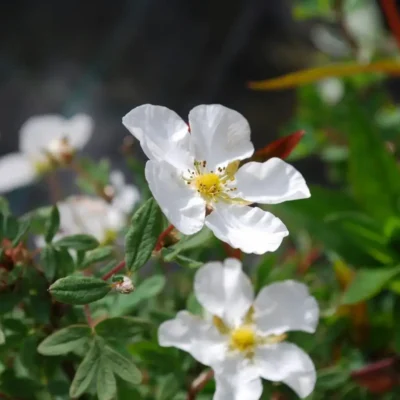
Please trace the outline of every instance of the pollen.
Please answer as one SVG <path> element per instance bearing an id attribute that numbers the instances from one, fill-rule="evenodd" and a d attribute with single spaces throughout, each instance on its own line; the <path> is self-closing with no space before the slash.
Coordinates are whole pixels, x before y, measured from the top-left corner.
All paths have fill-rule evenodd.
<path id="1" fill-rule="evenodd" d="M 213 197 L 217 195 L 223 191 L 222 183 L 220 178 L 216 173 L 211 172 L 197 176 L 194 181 L 197 191 L 204 196 L 209 197 Z"/>
<path id="2" fill-rule="evenodd" d="M 256 345 L 257 339 L 256 333 L 254 331 L 251 327 L 242 326 L 232 331 L 230 338 L 230 342 L 231 348 L 247 353 L 251 353 Z"/>

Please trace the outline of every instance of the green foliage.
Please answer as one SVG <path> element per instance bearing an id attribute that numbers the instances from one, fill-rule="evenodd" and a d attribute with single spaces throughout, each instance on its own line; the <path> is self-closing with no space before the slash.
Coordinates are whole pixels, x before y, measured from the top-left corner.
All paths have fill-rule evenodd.
<path id="1" fill-rule="evenodd" d="M 162 214 L 158 205 L 154 199 L 150 198 L 134 215 L 131 222 L 130 227 L 127 233 L 125 241 L 125 254 L 126 265 L 128 269 L 134 271 L 142 267 L 150 258 L 162 229 Z"/>
<path id="2" fill-rule="evenodd" d="M 54 243 L 54 246 L 60 248 L 71 249 L 79 251 L 85 251 L 92 250 L 99 246 L 99 242 L 95 238 L 89 235 L 83 234 L 77 234 L 75 235 L 67 236 L 60 239 Z"/>
<path id="3" fill-rule="evenodd" d="M 50 218 L 46 221 L 45 234 L 45 239 L 46 243 L 51 243 L 51 242 L 58 231 L 60 226 L 60 215 L 57 206 L 53 206 L 51 211 Z"/>
<path id="4" fill-rule="evenodd" d="M 53 297 L 57 300 L 64 303 L 78 305 L 82 305 L 90 303 L 100 299 L 107 295 L 111 289 L 110 285 L 106 282 L 98 278 L 76 275 L 72 275 L 58 280 L 50 286 L 49 290 Z"/>

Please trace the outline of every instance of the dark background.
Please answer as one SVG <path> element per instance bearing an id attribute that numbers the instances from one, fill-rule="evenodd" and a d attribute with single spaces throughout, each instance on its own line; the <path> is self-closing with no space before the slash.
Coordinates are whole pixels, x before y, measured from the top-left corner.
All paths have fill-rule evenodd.
<path id="1" fill-rule="evenodd" d="M 167 106 L 175 110 L 184 118 L 193 106 L 203 103 L 221 103 L 239 111 L 249 120 L 255 145 L 260 148 L 274 139 L 295 110 L 296 96 L 294 91 L 264 92 L 251 91 L 245 87 L 247 81 L 277 76 L 312 65 L 315 53 L 309 37 L 310 28 L 315 21 L 300 22 L 292 20 L 291 0 L 112 0 L 85 1 L 79 0 L 58 1 L 50 0 L 15 0 L 0 2 L 0 155 L 18 149 L 18 128 L 32 114 L 61 113 L 67 116 L 83 111 L 91 115 L 95 121 L 95 134 L 86 150 L 94 157 L 108 156 L 117 167 L 122 165 L 118 144 L 127 133 L 121 123 L 122 116 L 135 106 L 148 102 Z M 314 159 L 301 162 L 297 167 L 312 181 L 320 182 L 324 181 L 323 168 L 315 168 L 319 161 Z M 28 207 L 46 197 L 46 190 L 29 188 L 30 198 L 21 200 Z"/>

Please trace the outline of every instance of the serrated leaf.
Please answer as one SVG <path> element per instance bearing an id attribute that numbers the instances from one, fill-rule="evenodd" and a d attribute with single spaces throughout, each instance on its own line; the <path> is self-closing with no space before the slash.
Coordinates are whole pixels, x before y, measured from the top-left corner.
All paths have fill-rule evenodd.
<path id="1" fill-rule="evenodd" d="M 166 283 L 166 278 L 162 275 L 155 275 L 141 282 L 134 292 L 126 296 L 120 297 L 114 311 L 114 315 L 126 315 L 133 311 L 139 303 L 146 300 L 154 297 L 160 293 L 163 289 Z"/>
<path id="2" fill-rule="evenodd" d="M 109 258 L 113 255 L 113 248 L 110 246 L 103 246 L 105 247 L 100 247 L 91 251 L 86 253 L 84 258 L 82 262 L 79 267 L 80 269 L 84 269 L 95 263 L 103 261 Z"/>
<path id="3" fill-rule="evenodd" d="M 102 349 L 100 349 L 99 344 L 94 339 L 87 354 L 79 366 L 76 372 L 70 388 L 70 398 L 77 398 L 85 392 L 88 388 L 92 382 L 96 375 L 98 367 L 100 362 Z"/>
<path id="4" fill-rule="evenodd" d="M 58 280 L 50 286 L 49 290 L 56 300 L 69 304 L 80 305 L 84 305 L 103 298 L 111 290 L 111 286 L 106 282 L 100 279 L 92 277 L 73 275 Z"/>
<path id="5" fill-rule="evenodd" d="M 109 364 L 115 374 L 125 381 L 137 384 L 141 382 L 142 377 L 140 372 L 133 362 L 133 361 L 123 356 L 119 353 L 108 346 L 104 347 L 104 357 L 106 357 Z"/>
<path id="6" fill-rule="evenodd" d="M 38 352 L 43 355 L 52 356 L 65 354 L 69 352 L 82 345 L 86 341 L 87 341 L 91 334 L 91 329 L 86 325 L 72 325 L 62 329 L 52 334 L 43 340 L 38 347 Z"/>
<path id="7" fill-rule="evenodd" d="M 112 400 L 115 396 L 117 392 L 117 386 L 112 367 L 106 357 L 101 357 L 101 358 L 97 372 L 97 382 L 96 386 L 97 390 L 97 395 L 99 400 Z"/>
<path id="8" fill-rule="evenodd" d="M 50 217 L 46 222 L 45 229 L 46 229 L 45 234 L 45 239 L 46 243 L 51 243 L 54 237 L 58 231 L 60 226 L 60 216 L 59 211 L 56 205 L 54 205 L 51 210 Z"/>
<path id="9" fill-rule="evenodd" d="M 157 242 L 158 237 L 162 230 L 163 217 L 160 208 L 154 199 L 150 198 L 139 209 L 132 218 L 131 224 L 125 239 L 126 265 L 129 270 L 136 270 L 144 265 L 149 259 Z"/>
<path id="10" fill-rule="evenodd" d="M 98 247 L 99 243 L 96 238 L 92 236 L 84 234 L 77 234 L 75 235 L 67 236 L 62 238 L 54 243 L 53 245 L 60 248 L 73 249 L 79 251 L 85 251 L 92 250 Z"/>
<path id="11" fill-rule="evenodd" d="M 40 262 L 46 277 L 51 283 L 56 275 L 57 261 L 57 257 L 56 250 L 51 246 L 46 246 L 41 250 L 40 257 Z"/>
<path id="12" fill-rule="evenodd" d="M 342 300 L 342 304 L 354 304 L 368 299 L 379 293 L 390 281 L 393 278 L 400 273 L 400 266 L 392 267 L 393 268 L 382 267 L 374 269 L 362 269 L 358 270 L 352 282 L 347 290 L 344 294 Z"/>
<path id="13" fill-rule="evenodd" d="M 120 340 L 125 340 L 130 339 L 136 334 L 144 329 L 148 329 L 152 325 L 151 321 L 136 317 L 117 317 L 106 319 L 100 322 L 95 326 L 95 330 L 96 334 L 106 339 L 119 341 Z"/>

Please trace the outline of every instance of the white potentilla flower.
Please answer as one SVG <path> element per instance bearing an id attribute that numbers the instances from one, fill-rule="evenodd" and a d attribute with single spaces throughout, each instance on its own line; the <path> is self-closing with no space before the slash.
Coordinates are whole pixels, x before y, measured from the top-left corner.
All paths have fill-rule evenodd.
<path id="1" fill-rule="evenodd" d="M 113 170 L 110 175 L 110 182 L 113 188 L 113 196 L 112 205 L 116 208 L 122 211 L 127 214 L 131 212 L 135 204 L 137 204 L 140 200 L 140 193 L 136 186 L 132 185 L 126 184 L 125 177 L 121 171 Z"/>
<path id="2" fill-rule="evenodd" d="M 263 163 L 249 162 L 238 169 L 240 161 L 253 155 L 254 148 L 250 140 L 250 128 L 245 118 L 237 112 L 220 105 L 201 105 L 192 109 L 189 115 L 190 132 L 186 123 L 174 112 L 165 107 L 149 105 L 144 105 L 134 109 L 123 118 L 123 123 L 139 141 L 143 150 L 150 160 L 146 163 L 145 174 L 151 191 L 164 213 L 173 225 L 181 232 L 188 235 L 196 233 L 205 225 L 209 227 L 219 239 L 247 253 L 260 254 L 277 249 L 288 232 L 284 224 L 270 213 L 248 206 L 252 203 L 274 204 L 289 200 L 306 198 L 310 196 L 309 190 L 301 174 L 290 165 L 278 158 L 273 158 Z M 206 216 L 206 209 L 213 211 Z"/>
<path id="3" fill-rule="evenodd" d="M 242 269 L 240 261 L 233 259 L 226 259 L 224 263 L 216 262 L 207 263 L 196 272 L 194 290 L 197 299 L 211 317 L 205 318 L 192 315 L 186 311 L 180 311 L 175 319 L 164 322 L 159 328 L 158 337 L 161 346 L 173 346 L 188 352 L 198 361 L 214 369 L 217 387 L 213 400 L 259 400 L 262 392 L 261 378 L 276 382 L 283 382 L 292 388 L 302 399 L 312 392 L 315 385 L 316 375 L 314 364 L 308 355 L 295 345 L 284 341 L 286 332 L 299 330 L 311 333 L 315 332 L 319 316 L 319 309 L 316 301 L 309 293 L 305 284 L 290 280 L 275 283 L 263 288 L 255 299 L 252 284 Z"/>
<path id="4" fill-rule="evenodd" d="M 70 119 L 66 119 L 58 115 L 51 115 L 35 116 L 28 119 L 21 128 L 19 134 L 19 152 L 7 154 L 6 156 L 0 158 L 0 193 L 9 191 L 33 182 L 43 173 L 48 171 L 55 165 L 67 163 L 73 156 L 76 151 L 84 147 L 89 140 L 91 136 L 93 128 L 93 122 L 91 118 L 84 114 L 78 114 Z"/>
<path id="5" fill-rule="evenodd" d="M 57 239 L 63 237 L 76 234 L 88 234 L 93 236 L 101 243 L 107 243 L 115 240 L 119 231 L 125 226 L 125 214 L 111 205 L 101 198 L 94 198 L 87 196 L 72 196 L 57 204 L 60 216 L 60 230 L 57 234 Z"/>

